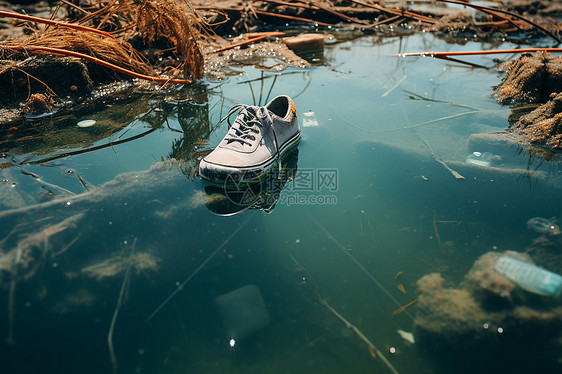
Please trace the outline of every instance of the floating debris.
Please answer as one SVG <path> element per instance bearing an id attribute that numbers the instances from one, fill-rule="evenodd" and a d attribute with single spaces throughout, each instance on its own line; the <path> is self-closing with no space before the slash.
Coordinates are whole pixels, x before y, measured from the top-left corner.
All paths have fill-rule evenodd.
<path id="1" fill-rule="evenodd" d="M 89 127 L 90 127 L 96 124 L 96 120 L 88 119 L 90 120 L 84 120 L 77 123 L 77 126 L 82 128 Z"/>
<path id="2" fill-rule="evenodd" d="M 559 227 L 555 222 L 554 218 L 548 219 L 540 217 L 533 217 L 527 221 L 527 227 L 532 230 L 536 232 L 545 234 L 547 233 L 551 235 L 559 235 L 561 232 Z"/>
<path id="3" fill-rule="evenodd" d="M 409 332 L 403 331 L 405 330 L 398 329 L 397 332 L 405 341 L 411 344 L 415 344 L 415 340 L 413 334 Z"/>
<path id="4" fill-rule="evenodd" d="M 392 312 L 392 316 L 393 316 L 397 315 L 401 313 L 406 309 L 412 305 L 417 302 L 417 299 L 414 299 L 414 300 L 404 305 Z"/>
<path id="5" fill-rule="evenodd" d="M 476 151 L 471 154 L 467 156 L 465 162 L 468 163 L 480 166 L 489 167 L 491 164 L 492 157 L 493 155 L 491 153 L 487 152 L 482 153 L 480 152 L 476 152 Z"/>
<path id="6" fill-rule="evenodd" d="M 303 123 L 302 121 L 303 127 L 318 127 L 319 125 L 316 116 L 314 112 L 307 112 L 303 113 Z"/>
<path id="7" fill-rule="evenodd" d="M 74 309 L 90 307 L 95 304 L 96 298 L 92 293 L 85 289 L 81 289 L 74 293 L 66 296 L 64 299 L 56 303 L 52 309 L 53 313 L 64 314 L 69 313 L 73 311 Z"/>
<path id="8" fill-rule="evenodd" d="M 118 255 L 89 266 L 82 268 L 81 272 L 91 278 L 94 278 L 99 281 L 105 278 L 112 277 L 126 271 L 129 266 L 135 269 L 139 272 L 145 270 L 156 270 L 157 266 L 157 259 L 149 253 L 143 252 L 135 253 L 129 256 L 125 256 Z"/>

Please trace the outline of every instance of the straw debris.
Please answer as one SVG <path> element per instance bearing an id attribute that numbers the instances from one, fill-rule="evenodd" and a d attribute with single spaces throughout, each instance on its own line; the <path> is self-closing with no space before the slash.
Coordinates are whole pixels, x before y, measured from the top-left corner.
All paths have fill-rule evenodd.
<path id="1" fill-rule="evenodd" d="M 27 90 L 27 99 L 33 94 L 49 93 L 54 98 L 78 92 L 80 98 L 91 92 L 96 84 L 122 80 L 128 76 L 163 83 L 189 83 L 202 77 L 204 69 L 204 59 L 198 44 L 203 36 L 198 29 L 205 30 L 204 21 L 185 3 L 174 0 L 132 0 L 118 1 L 114 0 L 109 2 L 100 1 L 86 7 L 80 7 L 70 2 L 61 2 L 49 19 L 0 10 L 0 17 L 27 21 L 16 25 L 30 29 L 31 37 L 7 37 L 0 44 L 0 81 L 10 87 L 10 91 L 3 94 L 1 100 L 3 106 L 14 105 L 14 101 L 21 101 L 21 95 L 15 91 Z M 43 85 L 40 89 L 28 82 L 34 78 L 27 75 L 24 65 L 28 64 L 29 56 L 37 56 L 36 65 L 48 60 L 51 65 L 53 57 L 62 64 L 62 69 L 70 63 L 59 55 L 70 56 L 84 65 L 83 72 L 66 72 L 65 76 L 42 80 Z M 60 9 L 65 9 L 66 20 L 57 20 L 56 16 Z M 75 84 L 72 80 L 90 83 L 85 85 Z M 60 91 L 59 86 L 69 87 Z"/>
<path id="2" fill-rule="evenodd" d="M 183 65 L 184 77 L 198 79 L 203 76 L 204 57 L 198 45 L 197 41 L 201 36 L 197 30 L 196 25 L 197 19 L 193 10 L 177 6 L 172 3 L 167 2 L 143 1 L 138 8 L 135 26 L 144 42 L 150 47 L 160 42 L 167 46 L 171 45 L 175 50 L 175 52 L 181 64 L 175 68 L 179 69 Z"/>

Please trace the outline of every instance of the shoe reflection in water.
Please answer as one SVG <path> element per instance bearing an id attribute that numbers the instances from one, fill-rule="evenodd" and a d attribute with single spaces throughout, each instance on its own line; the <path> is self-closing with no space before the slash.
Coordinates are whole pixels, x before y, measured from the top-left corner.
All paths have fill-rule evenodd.
<path id="1" fill-rule="evenodd" d="M 277 203 L 286 184 L 294 179 L 297 171 L 298 153 L 298 149 L 295 149 L 284 156 L 261 181 L 251 184 L 238 184 L 226 182 L 223 186 L 210 185 L 205 187 L 205 193 L 210 197 L 206 200 L 205 204 L 210 211 L 217 215 L 226 216 L 237 214 L 248 209 L 258 209 L 263 210 L 268 213 L 272 211 Z"/>

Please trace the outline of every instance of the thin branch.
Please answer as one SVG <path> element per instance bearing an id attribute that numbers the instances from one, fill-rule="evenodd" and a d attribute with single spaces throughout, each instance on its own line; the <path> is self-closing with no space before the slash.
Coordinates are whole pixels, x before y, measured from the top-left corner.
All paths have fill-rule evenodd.
<path id="1" fill-rule="evenodd" d="M 439 163 L 454 176 L 455 179 L 465 179 L 462 175 L 457 172 L 449 167 L 448 165 L 437 156 L 436 155 L 433 150 L 429 143 L 424 139 L 422 139 L 416 132 L 416 134 L 421 141 L 426 145 L 435 161 Z M 438 235 L 437 230 L 436 233 Z M 440 240 L 438 236 L 439 242 Z"/>
<path id="2" fill-rule="evenodd" d="M 286 33 L 282 32 L 265 32 L 263 33 L 251 33 L 255 35 L 257 35 L 256 36 L 244 41 L 231 45 L 221 48 L 214 50 L 214 53 L 223 51 L 235 48 L 241 46 L 245 45 L 250 44 L 263 39 L 267 37 L 278 36 L 284 35 Z"/>
<path id="3" fill-rule="evenodd" d="M 48 52 L 54 54 L 58 54 L 80 58 L 85 59 L 100 65 L 130 76 L 141 79 L 162 83 L 192 84 L 192 80 L 188 79 L 178 79 L 155 77 L 137 73 L 92 56 L 77 52 L 63 49 L 40 46 L 12 46 L 0 45 L 0 48 L 4 48 L 13 50 L 34 51 L 39 51 Z"/>
<path id="4" fill-rule="evenodd" d="M 467 2 L 462 1 L 450 0 L 438 0 L 438 1 L 466 6 L 468 6 L 478 10 L 482 11 L 486 10 L 506 14 L 528 23 L 542 31 L 544 33 L 556 40 L 558 44 L 562 43 L 562 39 L 557 36 L 545 28 L 534 22 L 526 18 L 515 13 L 503 10 L 497 8 L 493 8 L 477 5 L 471 4 Z"/>
<path id="5" fill-rule="evenodd" d="M 562 52 L 562 48 L 525 48 L 521 49 L 494 50 L 480 51 L 469 51 L 447 52 L 414 52 L 393 54 L 392 56 L 403 57 L 418 56 L 433 57 L 440 58 L 438 57 L 461 56 L 478 55 L 501 54 L 521 53 L 544 52 Z"/>
<path id="6" fill-rule="evenodd" d="M 115 39 L 112 35 L 104 31 L 85 26 L 47 19 L 18 13 L 6 11 L 0 11 L 0 17 L 3 17 L 19 19 L 56 26 L 59 26 L 74 29 L 95 33 L 109 37 Z"/>
<path id="7" fill-rule="evenodd" d="M 328 302 L 324 299 L 316 292 L 319 300 L 321 304 L 322 304 L 332 313 L 339 319 L 349 328 L 356 333 L 358 337 L 362 340 L 373 350 L 374 350 L 381 359 L 393 374 L 398 374 L 398 372 L 382 353 L 356 326 L 352 324 L 340 314 L 331 306 L 327 303 Z"/>
<path id="8" fill-rule="evenodd" d="M 108 348 L 110 353 L 110 357 L 113 369 L 113 373 L 116 374 L 117 372 L 117 361 L 114 350 L 113 343 L 113 333 L 117 317 L 121 306 L 123 302 L 125 290 L 127 288 L 130 281 L 131 271 L 131 264 L 129 263 L 126 271 L 120 292 L 117 304 L 113 315 L 108 334 Z"/>

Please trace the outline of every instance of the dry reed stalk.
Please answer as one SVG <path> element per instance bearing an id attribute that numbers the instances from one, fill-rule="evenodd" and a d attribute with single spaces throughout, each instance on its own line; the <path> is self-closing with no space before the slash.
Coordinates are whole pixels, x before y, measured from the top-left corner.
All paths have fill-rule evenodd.
<path id="1" fill-rule="evenodd" d="M 26 47 L 20 46 L 6 47 L 0 46 L 0 50 L 2 48 L 13 50 L 17 50 L 28 51 L 32 50 L 39 51 L 48 52 L 48 54 L 58 54 L 81 58 L 85 59 L 117 71 L 124 74 L 137 78 L 162 83 L 170 83 L 189 84 L 193 82 L 188 79 L 172 79 L 150 76 L 145 75 L 134 72 L 106 62 L 97 58 L 77 52 L 53 48 L 37 46 L 30 46 Z"/>
<path id="2" fill-rule="evenodd" d="M 399 9 L 387 8 L 383 7 L 378 4 L 372 4 L 366 3 L 362 1 L 356 0 L 351 0 L 353 3 L 369 8 L 375 9 L 385 13 L 402 16 L 418 20 L 424 22 L 432 24 L 437 22 L 437 20 L 430 17 L 418 14 L 414 12 L 403 9 Z"/>
<path id="3" fill-rule="evenodd" d="M 417 302 L 417 299 L 415 299 L 404 305 L 392 312 L 392 316 L 395 316 L 401 313 L 409 307 L 413 305 L 413 304 Z"/>
<path id="4" fill-rule="evenodd" d="M 155 75 L 154 71 L 148 64 L 142 55 L 135 50 L 128 42 L 121 42 L 113 38 L 108 38 L 85 32 L 75 30 L 57 29 L 48 30 L 41 34 L 35 35 L 19 43 L 4 44 L 2 47 L 23 47 L 23 49 L 30 47 L 46 47 L 77 52 L 83 54 L 89 55 L 96 58 L 141 74 L 150 75 Z"/>
<path id="5" fill-rule="evenodd" d="M 89 22 L 95 24 L 98 28 L 103 26 L 110 18 L 118 19 L 122 19 L 125 23 L 129 23 L 132 19 L 131 13 L 135 10 L 132 6 L 132 1 L 126 0 L 113 0 L 101 8 L 90 13 L 77 21 L 81 24 Z M 96 7 L 103 5 L 100 1 L 93 6 Z M 101 19 L 98 22 L 93 22 L 99 18 Z M 87 11 L 89 9 L 82 9 Z"/>
<path id="6" fill-rule="evenodd" d="M 401 53 L 391 55 L 393 56 L 404 57 L 415 56 L 435 57 L 462 56 L 477 55 L 500 54 L 520 53 L 539 52 L 562 52 L 562 48 L 524 48 L 522 49 L 494 50 L 478 51 L 471 51 L 449 52 L 419 52 Z"/>
<path id="7" fill-rule="evenodd" d="M 202 77 L 204 72 L 204 57 L 197 43 L 197 39 L 201 36 L 196 27 L 197 17 L 194 12 L 190 9 L 183 8 L 170 1 L 166 2 L 146 1 L 142 1 L 137 10 L 137 14 L 135 24 L 138 31 L 149 45 L 155 42 L 162 37 L 168 39 L 174 46 L 178 57 L 184 66 L 184 76 L 198 79 Z"/>
<path id="8" fill-rule="evenodd" d="M 118 314 L 124 299 L 125 291 L 128 287 L 130 282 L 131 274 L 131 264 L 129 263 L 127 267 L 122 285 L 119 296 L 117 304 L 113 315 L 108 334 L 108 340 L 107 338 L 109 352 L 113 370 L 113 374 L 117 374 L 117 361 L 114 349 L 113 342 L 113 334 L 116 321 Z M 131 254 L 132 257 L 132 251 Z"/>
<path id="9" fill-rule="evenodd" d="M 437 228 L 436 215 L 435 209 L 433 212 L 433 225 L 435 236 L 437 240 L 439 249 L 441 249 L 442 245 L 441 239 Z"/>
<path id="10" fill-rule="evenodd" d="M 369 28 L 373 28 L 383 24 L 390 23 L 394 22 L 402 18 L 401 14 L 396 16 L 390 17 L 384 20 L 379 21 L 372 24 L 367 27 Z"/>
<path id="11" fill-rule="evenodd" d="M 0 17 L 4 17 L 18 19 L 55 26 L 69 28 L 77 30 L 90 32 L 99 34 L 107 37 L 114 38 L 112 35 L 104 31 L 89 27 L 76 24 L 69 23 L 61 21 L 57 21 L 18 13 L 6 11 L 0 11 Z"/>
<path id="12" fill-rule="evenodd" d="M 315 23 L 321 26 L 334 26 L 328 23 L 322 22 L 307 18 L 288 15 L 259 10 L 254 10 L 256 14 L 261 15 L 277 18 L 286 19 L 294 21 L 304 22 L 309 23 Z M 197 7 L 194 9 L 201 10 L 210 10 L 226 12 L 230 11 L 233 12 L 244 12 L 245 10 L 244 8 L 236 7 Z"/>
<path id="13" fill-rule="evenodd" d="M 309 9 L 313 9 L 316 8 L 321 10 L 327 13 L 335 16 L 352 23 L 357 23 L 365 25 L 369 24 L 368 23 L 367 21 L 359 20 L 355 19 L 335 10 L 330 7 L 328 7 L 322 6 L 317 3 L 306 0 L 295 0 L 307 5 Z"/>
<path id="14" fill-rule="evenodd" d="M 432 148 L 428 142 L 425 139 L 421 138 L 416 132 L 416 134 L 420 140 L 424 143 L 429 150 L 434 160 L 440 164 L 448 171 L 453 175 L 455 179 L 459 180 L 460 179 L 466 179 L 461 174 L 456 171 L 452 169 L 443 161 L 435 154 Z M 436 234 L 438 235 L 436 228 L 436 226 L 435 225 Z M 439 243 L 440 245 L 440 240 L 439 236 L 438 237 Z"/>
<path id="15" fill-rule="evenodd" d="M 558 42 L 559 44 L 562 43 L 562 39 L 557 36 L 542 26 L 518 14 L 500 9 L 471 4 L 465 1 L 449 0 L 437 0 L 442 2 L 456 4 L 470 7 L 477 10 L 484 12 L 489 11 L 497 13 L 502 13 L 514 17 L 535 27 Z M 507 18 L 503 18 L 507 20 L 513 23 L 512 21 Z"/>
<path id="16" fill-rule="evenodd" d="M 352 324 L 340 314 L 330 305 L 328 304 L 326 300 L 321 297 L 317 291 L 317 296 L 321 304 L 323 305 L 333 314 L 339 319 L 349 328 L 362 340 L 367 344 L 371 351 L 375 351 L 378 356 L 384 363 L 393 374 L 398 374 L 398 372 L 383 354 L 358 328 Z"/>
<path id="17" fill-rule="evenodd" d="M 267 37 L 278 36 L 284 35 L 286 33 L 280 32 L 266 32 L 262 33 L 249 33 L 245 35 L 250 36 L 250 35 L 254 36 L 247 40 L 237 43 L 221 48 L 214 50 L 214 53 L 223 51 L 235 48 L 241 46 L 245 45 L 250 44 L 263 39 Z"/>

